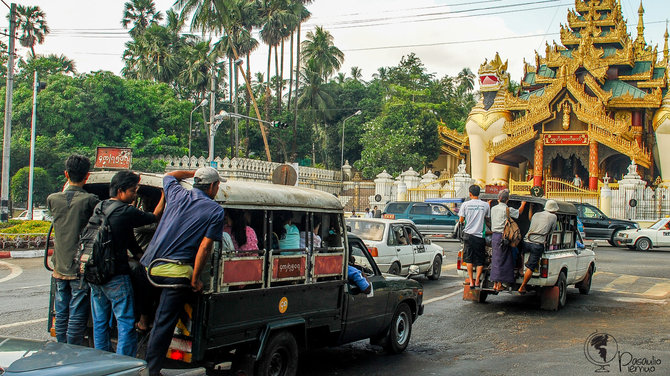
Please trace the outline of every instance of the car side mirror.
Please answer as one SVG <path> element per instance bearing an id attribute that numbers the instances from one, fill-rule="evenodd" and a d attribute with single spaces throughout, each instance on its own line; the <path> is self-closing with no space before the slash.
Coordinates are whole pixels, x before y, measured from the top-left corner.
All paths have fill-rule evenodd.
<path id="1" fill-rule="evenodd" d="M 351 226 L 350 225 L 346 225 L 346 228 L 347 232 L 351 232 Z"/>
<path id="2" fill-rule="evenodd" d="M 426 238 L 424 238 L 424 243 L 425 245 L 429 245 L 433 242 L 430 239 Z"/>
<path id="3" fill-rule="evenodd" d="M 417 265 L 411 265 L 410 264 L 407 278 L 410 278 L 411 276 L 418 275 L 419 273 L 419 266 Z"/>

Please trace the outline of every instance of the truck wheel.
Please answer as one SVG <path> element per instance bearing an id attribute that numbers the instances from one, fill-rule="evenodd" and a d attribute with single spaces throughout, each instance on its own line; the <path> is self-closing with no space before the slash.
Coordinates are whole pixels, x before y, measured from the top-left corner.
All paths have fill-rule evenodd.
<path id="1" fill-rule="evenodd" d="M 477 303 L 484 303 L 486 300 L 488 296 L 488 291 L 483 291 L 479 290 L 479 296 L 477 301 L 479 302 Z"/>
<path id="2" fill-rule="evenodd" d="M 262 355 L 256 363 L 254 376 L 293 376 L 297 373 L 298 359 L 298 347 L 294 337 L 289 331 L 282 331 L 272 335 L 263 351 Z"/>
<path id="3" fill-rule="evenodd" d="M 650 239 L 644 237 L 639 239 L 638 239 L 635 245 L 636 249 L 639 251 L 647 251 L 651 249 L 652 245 Z"/>
<path id="4" fill-rule="evenodd" d="M 584 279 L 575 286 L 579 289 L 580 293 L 584 295 L 588 295 L 590 291 L 592 279 L 593 270 L 593 266 L 591 264 Z"/>
<path id="5" fill-rule="evenodd" d="M 438 280 L 441 274 L 442 264 L 442 260 L 440 256 L 436 256 L 433 262 L 432 267 L 432 274 L 428 275 L 427 277 L 432 280 Z"/>
<path id="6" fill-rule="evenodd" d="M 390 267 L 388 271 L 389 274 L 400 275 L 401 268 L 398 262 L 394 262 Z"/>
<path id="7" fill-rule="evenodd" d="M 559 290 L 558 299 L 558 308 L 559 310 L 564 307 L 565 307 L 567 300 L 567 279 L 566 275 L 564 271 L 561 271 L 558 278 L 556 285 L 556 287 L 557 285 Z"/>
<path id="8" fill-rule="evenodd" d="M 402 352 L 405 350 L 409 343 L 411 335 L 412 323 L 412 318 L 410 309 L 406 303 L 401 303 L 396 309 L 391 322 L 391 326 L 387 335 L 384 341 L 384 348 L 388 353 L 397 354 Z"/>

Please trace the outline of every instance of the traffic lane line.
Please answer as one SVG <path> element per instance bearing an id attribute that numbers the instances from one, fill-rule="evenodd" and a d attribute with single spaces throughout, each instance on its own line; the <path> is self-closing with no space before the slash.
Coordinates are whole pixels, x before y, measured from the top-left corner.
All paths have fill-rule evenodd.
<path id="1" fill-rule="evenodd" d="M 17 277 L 22 274 L 23 270 L 20 266 L 16 265 L 14 265 L 8 262 L 0 261 L 0 266 L 4 266 L 10 270 L 10 274 L 6 277 L 0 278 L 0 283 L 2 283 L 8 281 Z"/>
<path id="2" fill-rule="evenodd" d="M 0 329 L 4 329 L 14 327 L 20 326 L 33 324 L 42 322 L 46 322 L 48 320 L 45 318 L 42 318 L 38 319 L 30 320 L 26 321 L 18 322 L 7 324 L 0 325 Z"/>
<path id="3" fill-rule="evenodd" d="M 432 303 L 438 301 L 450 298 L 451 297 L 460 294 L 462 294 L 462 290 L 457 290 L 459 291 L 452 292 L 452 293 L 437 297 L 429 299 L 423 302 L 424 305 Z"/>

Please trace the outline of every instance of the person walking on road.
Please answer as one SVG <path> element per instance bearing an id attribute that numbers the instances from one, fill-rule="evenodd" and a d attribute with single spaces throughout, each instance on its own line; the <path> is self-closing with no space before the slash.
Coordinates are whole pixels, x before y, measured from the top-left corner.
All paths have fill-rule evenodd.
<path id="1" fill-rule="evenodd" d="M 529 211 L 529 216 L 531 219 L 530 225 L 524 241 L 524 252 L 529 252 L 529 257 L 525 265 L 526 269 L 523 281 L 518 290 L 519 293 L 526 294 L 526 286 L 531 277 L 534 270 L 538 268 L 540 259 L 545 249 L 547 238 L 554 228 L 558 217 L 554 213 L 558 211 L 559 207 L 557 202 L 553 200 L 546 200 L 543 211 L 533 214 L 532 205 Z"/>
<path id="2" fill-rule="evenodd" d="M 485 259 L 485 247 L 486 219 L 490 217 L 490 208 L 488 203 L 484 202 L 479 199 L 480 187 L 472 184 L 469 188 L 469 194 L 470 200 L 463 203 L 458 213 L 460 223 L 464 225 L 463 233 L 464 251 L 463 261 L 467 263 L 467 268 L 470 288 L 478 288 L 480 284 L 480 279 Z M 476 268 L 476 278 L 473 282 L 473 267 Z"/>
<path id="3" fill-rule="evenodd" d="M 128 170 L 122 170 L 115 174 L 110 183 L 110 199 L 104 201 L 99 204 L 102 211 L 113 205 L 107 220 L 111 230 L 111 244 L 114 254 L 114 274 L 110 280 L 101 285 L 91 284 L 91 304 L 93 323 L 95 348 L 106 351 L 112 351 L 110 336 L 110 321 L 112 312 L 117 322 L 118 340 L 115 353 L 135 357 L 137 350 L 137 339 L 135 327 L 134 294 L 130 276 L 131 272 L 128 256 L 128 250 L 134 255 L 139 255 L 143 252 L 136 240 L 133 229 L 142 226 L 158 221 L 163 210 L 165 200 L 161 198 L 153 213 L 145 212 L 131 205 L 137 198 L 140 176 Z"/>
<path id="4" fill-rule="evenodd" d="M 492 253 L 490 280 L 494 282 L 493 288 L 497 291 L 502 291 L 502 283 L 510 284 L 514 282 L 514 259 L 512 249 L 503 243 L 503 233 L 507 219 L 518 218 L 521 211 L 522 213 L 527 202 L 523 201 L 518 209 L 506 206 L 509 199 L 509 190 L 505 189 L 499 192 L 498 198 L 499 203 L 491 209 Z"/>
<path id="5" fill-rule="evenodd" d="M 222 240 L 224 221 L 224 209 L 213 200 L 217 194 L 220 182 L 225 180 L 220 178 L 218 172 L 213 167 L 204 167 L 194 171 L 174 171 L 164 175 L 163 182 L 166 205 L 166 210 L 153 238 L 141 260 L 142 265 L 147 268 L 156 259 L 163 258 L 181 261 L 181 264 L 163 263 L 148 270 L 153 280 L 161 284 L 183 284 L 190 285 L 193 291 L 198 292 L 204 287 L 199 278 L 214 243 Z M 163 288 L 149 340 L 146 356 L 150 375 L 159 375 L 181 311 L 190 293 L 188 288 Z M 187 190 L 180 185 L 178 181 L 194 177 L 193 189 Z"/>
<path id="6" fill-rule="evenodd" d="M 373 213 L 373 218 L 380 218 L 382 217 L 382 213 L 381 210 L 378 209 L 378 206 L 374 206 L 374 211 L 373 209 L 374 215 Z"/>
<path id="7" fill-rule="evenodd" d="M 51 194 L 47 199 L 47 206 L 53 217 L 54 242 L 53 267 L 53 277 L 56 285 L 55 304 L 55 328 L 57 342 L 82 345 L 89 315 L 89 287 L 86 281 L 79 280 L 77 265 L 73 262 L 78 249 L 79 235 L 86 224 L 99 200 L 96 195 L 86 192 L 83 188 L 89 175 L 90 162 L 87 157 L 75 154 L 67 158 L 65 165 L 66 169 L 64 173 L 67 179 L 68 186 L 64 191 Z"/>

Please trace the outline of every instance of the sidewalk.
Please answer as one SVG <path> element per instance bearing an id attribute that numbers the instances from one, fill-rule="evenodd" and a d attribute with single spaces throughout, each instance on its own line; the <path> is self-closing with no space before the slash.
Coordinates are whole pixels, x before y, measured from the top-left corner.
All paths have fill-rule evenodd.
<path id="1" fill-rule="evenodd" d="M 35 250 L 20 250 L 4 251 L 0 251 L 0 259 L 7 258 L 36 258 L 44 256 L 44 249 L 37 249 Z M 53 249 L 49 249 L 49 255 L 51 256 L 53 253 Z"/>

